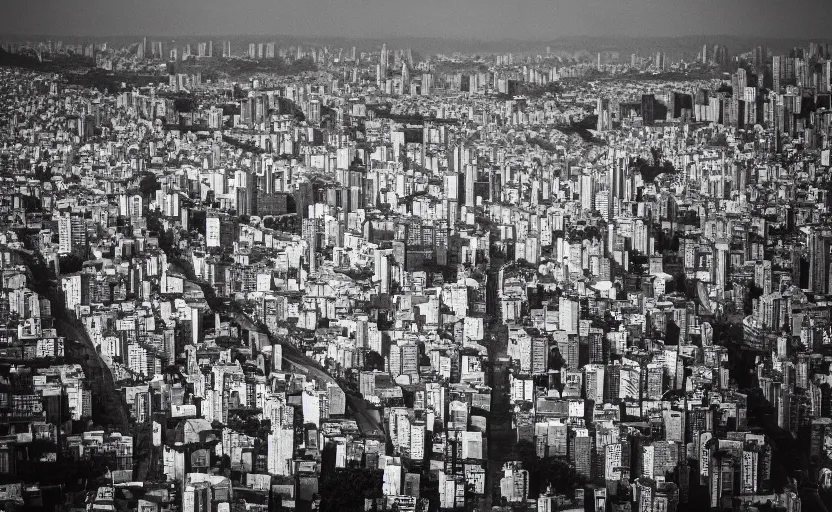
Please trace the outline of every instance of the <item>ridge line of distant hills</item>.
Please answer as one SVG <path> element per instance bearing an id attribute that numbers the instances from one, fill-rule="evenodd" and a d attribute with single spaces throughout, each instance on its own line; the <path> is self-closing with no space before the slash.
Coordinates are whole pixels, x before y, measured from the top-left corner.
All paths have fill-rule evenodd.
<path id="1" fill-rule="evenodd" d="M 0 41 L 13 41 L 60 40 L 67 44 L 74 44 L 106 41 L 116 45 L 125 45 L 141 41 L 144 36 L 150 41 L 162 41 L 183 44 L 209 40 L 218 41 L 229 40 L 240 45 L 250 42 L 264 42 L 273 41 L 279 45 L 322 45 L 347 48 L 355 46 L 360 50 L 379 48 L 384 42 L 392 49 L 406 48 L 429 53 L 459 53 L 481 54 L 510 52 L 545 52 L 547 46 L 551 47 L 552 52 L 610 52 L 617 51 L 622 54 L 639 53 L 662 50 L 671 55 L 688 55 L 700 52 L 703 44 L 719 44 L 727 46 L 730 52 L 745 52 L 761 44 L 777 52 L 785 52 L 795 47 L 805 47 L 809 42 L 828 43 L 831 39 L 752 37 L 748 36 L 713 35 L 650 37 L 569 36 L 546 39 L 461 39 L 407 36 L 379 36 L 374 38 L 317 36 L 301 36 L 253 34 L 249 35 L 187 35 L 181 36 L 159 35 L 121 35 L 99 36 L 45 35 L 0 35 Z M 243 53 L 241 45 L 234 53 Z"/>

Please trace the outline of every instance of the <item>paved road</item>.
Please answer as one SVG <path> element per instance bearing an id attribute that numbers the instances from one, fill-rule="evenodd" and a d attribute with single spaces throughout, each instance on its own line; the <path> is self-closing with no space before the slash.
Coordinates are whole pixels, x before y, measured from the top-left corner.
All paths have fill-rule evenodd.
<path id="1" fill-rule="evenodd" d="M 101 359 L 83 327 L 67 318 L 62 303 L 62 290 L 33 252 L 19 249 L 15 251 L 29 270 L 29 286 L 40 295 L 50 301 L 55 329 L 60 336 L 64 336 L 68 342 L 65 347 L 67 362 L 80 364 L 89 380 L 92 392 L 94 421 L 116 428 L 123 432 L 128 433 L 129 421 L 126 409 L 121 399 L 120 393 L 116 390 L 111 371 Z"/>
<path id="2" fill-rule="evenodd" d="M 73 322 L 63 319 L 55 318 L 55 327 L 58 333 L 67 339 L 76 343 L 66 348 L 69 356 L 81 365 L 90 381 L 91 389 L 93 394 L 94 420 L 109 424 L 124 433 L 128 433 L 129 421 L 126 409 L 116 388 L 110 369 L 101 359 L 85 330 Z M 96 412 L 95 407 L 96 403 L 100 409 Z"/>
<path id="3" fill-rule="evenodd" d="M 501 356 L 505 356 L 506 343 L 503 339 L 499 339 L 489 344 L 489 358 L 493 363 L 493 369 L 490 373 L 490 385 L 492 389 L 492 394 L 489 429 L 488 434 L 488 463 L 486 485 L 486 501 L 490 501 L 489 505 L 494 503 L 499 504 L 499 483 L 502 476 L 502 468 L 514 446 L 516 438 L 512 425 L 511 407 L 509 401 L 508 363 L 496 360 Z M 490 505 L 486 508 L 490 511 Z"/>
<path id="4" fill-rule="evenodd" d="M 250 317 L 242 313 L 237 313 L 234 318 L 243 329 L 267 335 L 272 342 L 280 344 L 283 348 L 283 360 L 293 368 L 309 377 L 325 384 L 332 383 L 340 388 L 335 379 L 318 366 L 317 361 L 303 354 L 298 347 L 284 339 L 278 338 L 267 332 L 264 333 L 256 323 L 252 321 Z M 345 393 L 347 406 L 354 416 L 362 433 L 369 434 L 380 434 L 386 437 L 383 426 L 363 404 L 357 404 L 354 398 Z"/>
<path id="5" fill-rule="evenodd" d="M 492 388 L 491 405 L 487 436 L 487 464 L 485 498 L 479 502 L 479 509 L 491 511 L 492 505 L 500 503 L 499 483 L 502 476 L 501 470 L 510 453 L 516 438 L 512 425 L 511 406 L 509 402 L 508 362 L 502 362 L 498 359 L 507 356 L 508 346 L 507 331 L 500 326 L 489 331 L 495 336 L 487 344 L 489 364 L 486 373 L 486 383 Z M 497 280 L 503 261 L 497 258 L 493 258 L 490 265 L 486 293 L 488 315 L 495 320 L 499 317 L 498 286 Z"/>
<path id="6" fill-rule="evenodd" d="M 272 333 L 263 331 L 260 326 L 246 314 L 238 311 L 234 313 L 234 319 L 241 328 L 249 331 L 267 335 L 271 342 L 279 344 L 283 347 L 283 360 L 295 370 L 326 385 L 330 383 L 338 386 L 336 380 L 323 370 L 314 359 L 307 356 L 295 345 L 285 339 L 276 337 Z M 361 432 L 367 434 L 380 434 L 386 438 L 383 426 L 372 413 L 348 395 L 346 395 L 347 407 L 355 417 Z M 197 279 L 190 270 L 174 262 L 174 258 L 169 258 L 170 266 L 176 271 L 182 274 L 205 291 L 210 285 Z"/>

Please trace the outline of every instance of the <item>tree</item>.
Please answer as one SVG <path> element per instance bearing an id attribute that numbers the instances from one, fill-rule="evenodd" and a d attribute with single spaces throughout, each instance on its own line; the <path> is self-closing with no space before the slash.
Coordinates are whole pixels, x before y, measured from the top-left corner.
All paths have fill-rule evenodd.
<path id="1" fill-rule="evenodd" d="M 174 107 L 177 112 L 181 112 L 186 113 L 195 111 L 197 106 L 195 98 L 191 96 L 181 96 L 174 98 Z"/>
<path id="2" fill-rule="evenodd" d="M 560 370 L 567 363 L 561 354 L 559 348 L 556 347 L 551 350 L 549 354 L 548 363 L 547 368 L 555 370 Z"/>
<path id="3" fill-rule="evenodd" d="M 150 173 L 143 176 L 139 184 L 139 188 L 141 193 L 144 198 L 148 198 L 152 197 L 155 193 L 155 191 L 160 189 L 160 186 L 155 175 Z"/>
<path id="4" fill-rule="evenodd" d="M 588 482 L 587 478 L 577 473 L 574 466 L 564 459 L 552 457 L 538 458 L 533 444 L 527 441 L 521 441 L 515 446 L 514 453 L 512 458 L 521 462 L 524 469 L 529 471 L 529 497 L 533 498 L 539 495 L 540 490 L 545 490 L 550 484 L 556 493 L 562 493 L 572 497 L 576 488 L 580 488 Z"/>
<path id="5" fill-rule="evenodd" d="M 633 251 L 630 258 L 631 270 L 632 274 L 641 275 L 646 274 L 649 267 L 649 258 L 645 255 L 637 251 Z"/>
<path id="6" fill-rule="evenodd" d="M 81 271 L 83 267 L 84 258 L 74 252 L 60 258 L 60 268 L 62 274 L 69 274 Z"/>
<path id="7" fill-rule="evenodd" d="M 378 352 L 370 350 L 365 357 L 365 367 L 370 371 L 375 370 L 384 371 L 384 359 Z"/>
<path id="8" fill-rule="evenodd" d="M 515 263 L 518 267 L 530 269 L 535 270 L 537 270 L 537 266 L 527 260 L 523 258 L 518 258 Z"/>
<path id="9" fill-rule="evenodd" d="M 382 497 L 383 472 L 381 470 L 366 468 L 352 468 L 348 469 L 337 469 L 322 479 L 320 491 L 321 501 L 319 511 L 324 512 L 364 512 L 364 499 L 376 499 Z"/>

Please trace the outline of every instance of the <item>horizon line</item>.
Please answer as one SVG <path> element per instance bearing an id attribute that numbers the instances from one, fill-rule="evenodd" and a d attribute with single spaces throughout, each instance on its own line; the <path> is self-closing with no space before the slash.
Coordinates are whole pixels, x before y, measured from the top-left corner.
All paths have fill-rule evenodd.
<path id="1" fill-rule="evenodd" d="M 98 39 L 131 38 L 154 38 L 158 39 L 197 38 L 221 39 L 234 38 L 272 38 L 307 40 L 319 39 L 324 40 L 377 41 L 413 39 L 428 41 L 459 43 L 509 43 L 542 44 L 560 42 L 569 40 L 588 39 L 607 40 L 614 39 L 632 41 L 702 39 L 755 39 L 775 41 L 832 42 L 832 37 L 782 36 L 711 34 L 662 35 L 654 36 L 628 35 L 567 35 L 550 38 L 524 38 L 509 37 L 498 39 L 489 39 L 473 37 L 461 37 L 457 38 L 444 36 L 402 35 L 360 36 L 268 34 L 255 33 L 245 34 L 120 34 L 94 35 L 62 34 L 35 34 L 1 33 L 0 38 L 75 38 Z"/>

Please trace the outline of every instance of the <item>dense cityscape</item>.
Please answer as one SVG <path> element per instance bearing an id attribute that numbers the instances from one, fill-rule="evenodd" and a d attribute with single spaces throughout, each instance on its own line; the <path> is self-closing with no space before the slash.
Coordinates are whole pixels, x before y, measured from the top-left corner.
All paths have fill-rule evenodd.
<path id="1" fill-rule="evenodd" d="M 0 38 L 0 269 L 0 507 L 4 510 L 187 512 L 300 511 L 495 511 L 668 512 L 702 510 L 814 512 L 832 505 L 832 176 L 829 171 L 832 116 L 832 44 L 809 43 L 789 49 L 708 41 L 691 50 L 573 51 L 544 45 L 530 52 L 432 53 L 388 43 L 343 46 L 277 42 L 268 38 L 80 40 Z"/>

